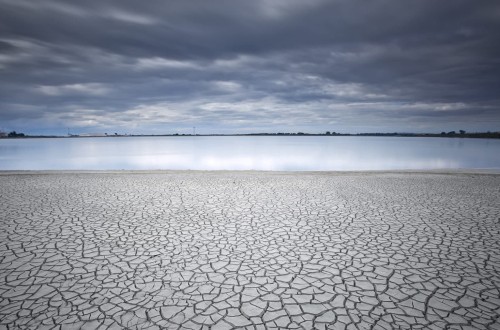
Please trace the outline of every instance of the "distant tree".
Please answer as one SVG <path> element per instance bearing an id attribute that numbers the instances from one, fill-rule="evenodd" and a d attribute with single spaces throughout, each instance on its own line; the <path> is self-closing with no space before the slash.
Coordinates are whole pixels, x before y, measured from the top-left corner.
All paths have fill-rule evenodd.
<path id="1" fill-rule="evenodd" d="M 467 132 L 465 130 L 461 130 L 459 131 L 461 135 L 463 135 Z"/>
<path id="2" fill-rule="evenodd" d="M 9 137 L 23 137 L 26 135 L 23 133 L 18 133 L 15 131 L 13 131 L 9 133 L 8 136 Z"/>
<path id="3" fill-rule="evenodd" d="M 326 131 L 326 135 L 330 135 L 331 134 L 330 131 Z"/>
<path id="4" fill-rule="evenodd" d="M 442 133 L 441 131 L 441 135 L 446 135 L 446 132 L 443 131 Z"/>
<path id="5" fill-rule="evenodd" d="M 457 133 L 455 131 L 451 131 L 446 134 L 450 135 L 454 135 Z"/>

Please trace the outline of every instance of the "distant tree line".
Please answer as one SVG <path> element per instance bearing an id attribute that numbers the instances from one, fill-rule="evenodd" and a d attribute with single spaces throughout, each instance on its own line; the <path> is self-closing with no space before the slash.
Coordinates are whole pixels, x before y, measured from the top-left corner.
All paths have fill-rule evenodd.
<path id="1" fill-rule="evenodd" d="M 323 133 L 285 132 L 271 133 L 255 133 L 233 134 L 196 134 L 196 136 L 326 136 L 384 136 L 407 137 L 446 137 L 469 138 L 489 138 L 500 139 L 500 131 L 494 132 L 477 132 L 469 133 L 464 130 L 459 130 L 458 133 L 456 131 L 452 131 L 437 133 L 400 133 L 396 132 L 390 133 L 358 133 L 354 134 L 348 133 L 338 133 L 334 131 L 327 131 Z M 0 138 L 11 137 L 11 138 L 24 137 L 41 137 L 39 138 L 48 137 L 55 138 L 60 136 L 27 135 L 13 131 L 7 134 L 7 133 L 0 131 Z M 105 133 L 101 136 L 107 137 L 134 136 L 194 136 L 191 134 L 181 134 L 177 133 L 173 134 L 145 135 L 124 135 L 116 133 L 112 134 Z M 69 134 L 70 137 L 79 137 L 79 135 Z M 87 135 L 80 135 L 82 137 Z"/>
<path id="2" fill-rule="evenodd" d="M 468 133 L 464 130 L 459 130 L 459 133 L 455 132 L 457 131 L 441 132 L 440 134 L 426 133 L 367 133 L 360 133 L 354 135 L 363 136 L 392 136 L 413 137 L 445 137 L 450 138 L 448 137 L 457 138 L 489 138 L 500 139 L 500 132 L 478 132 Z"/>
<path id="3" fill-rule="evenodd" d="M 456 131 L 444 132 L 445 131 L 441 132 L 441 135 L 455 135 L 458 133 L 454 132 Z M 466 131 L 464 130 L 459 130 L 460 135 L 465 135 L 466 133 Z"/>
<path id="4" fill-rule="evenodd" d="M 25 137 L 25 134 L 23 133 L 18 133 L 15 131 L 13 131 L 7 134 L 9 135 L 6 136 L 11 137 Z"/>

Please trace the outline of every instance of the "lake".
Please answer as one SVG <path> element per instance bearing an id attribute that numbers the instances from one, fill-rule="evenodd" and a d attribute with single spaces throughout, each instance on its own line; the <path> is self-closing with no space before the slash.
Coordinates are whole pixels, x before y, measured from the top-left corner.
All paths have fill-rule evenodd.
<path id="1" fill-rule="evenodd" d="M 196 136 L 181 136 L 177 137 L 113 137 L 0 139 L 0 170 L 147 170 L 162 169 L 185 170 L 269 170 L 292 171 L 356 170 L 463 169 L 500 169 L 500 140 L 486 139 L 449 138 L 392 137 L 336 136 L 240 136 L 236 137 Z"/>

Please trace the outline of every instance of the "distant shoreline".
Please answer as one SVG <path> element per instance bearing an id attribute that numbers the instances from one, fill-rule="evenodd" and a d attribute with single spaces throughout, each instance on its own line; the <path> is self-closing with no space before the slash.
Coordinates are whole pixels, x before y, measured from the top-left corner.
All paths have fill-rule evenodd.
<path id="1" fill-rule="evenodd" d="M 383 137 L 427 137 L 450 138 L 470 138 L 493 139 L 500 139 L 500 132 L 457 133 L 450 132 L 437 134 L 433 133 L 358 133 L 358 134 L 342 133 L 318 134 L 297 132 L 299 133 L 259 133 L 237 134 L 154 134 L 88 134 L 63 136 L 59 135 L 35 135 L 13 136 L 2 136 L 0 139 L 14 139 L 37 138 L 87 138 L 92 137 L 107 138 L 130 137 L 233 137 L 256 136 L 277 136 L 275 137 L 288 136 L 300 137 L 309 136 L 323 136 L 327 137 L 346 136 L 356 137 L 360 136 Z"/>

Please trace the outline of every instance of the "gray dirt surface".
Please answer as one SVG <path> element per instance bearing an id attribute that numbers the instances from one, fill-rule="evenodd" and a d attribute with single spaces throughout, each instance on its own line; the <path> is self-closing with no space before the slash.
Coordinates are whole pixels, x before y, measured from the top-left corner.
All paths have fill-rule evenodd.
<path id="1" fill-rule="evenodd" d="M 227 329 L 241 327 L 253 329 L 273 328 L 320 329 L 500 329 L 500 175 L 484 173 L 347 172 L 343 173 L 215 172 L 164 171 L 156 172 L 5 172 L 0 175 L 0 329 L 161 329 Z"/>

